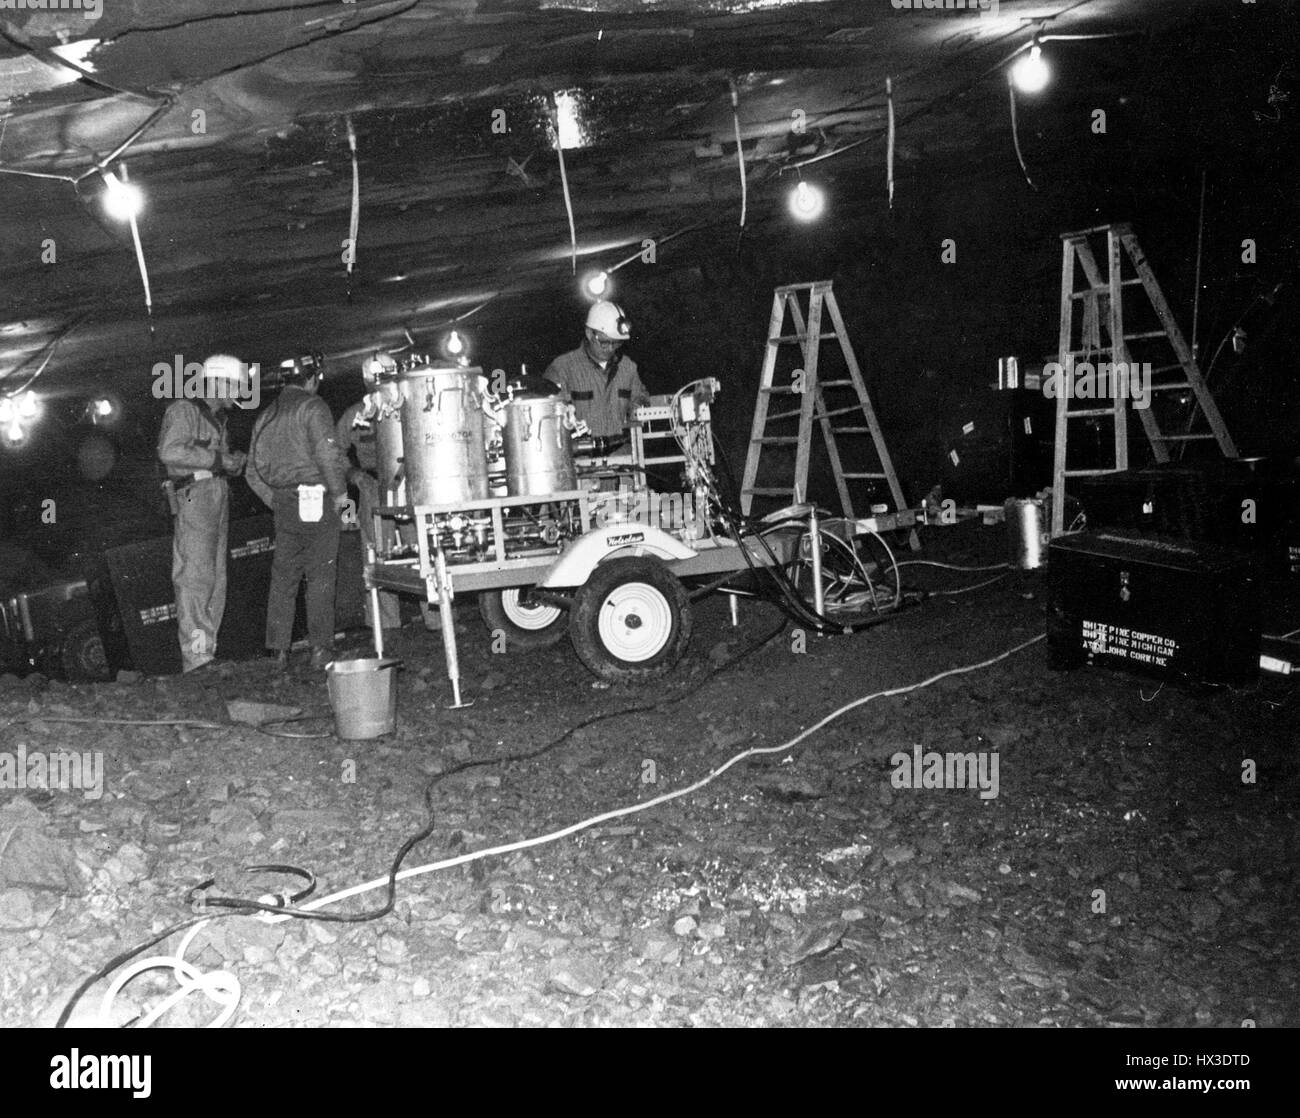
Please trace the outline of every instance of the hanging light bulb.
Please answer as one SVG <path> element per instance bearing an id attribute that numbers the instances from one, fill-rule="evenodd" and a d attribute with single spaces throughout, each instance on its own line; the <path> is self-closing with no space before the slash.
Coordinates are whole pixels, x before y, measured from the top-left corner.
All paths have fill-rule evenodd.
<path id="1" fill-rule="evenodd" d="M 18 415 L 22 418 L 27 419 L 31 419 L 36 417 L 38 413 L 38 401 L 34 391 L 28 390 L 21 399 L 18 409 Z"/>
<path id="2" fill-rule="evenodd" d="M 826 204 L 825 194 L 820 188 L 806 182 L 801 179 L 789 196 L 789 209 L 793 216 L 800 221 L 809 222 L 818 218 L 823 214 Z"/>
<path id="3" fill-rule="evenodd" d="M 106 189 L 103 200 L 106 212 L 116 220 L 128 221 L 138 216 L 144 208 L 144 197 L 142 191 L 134 184 L 123 181 L 111 172 L 106 172 L 102 175 L 106 185 Z"/>
<path id="4" fill-rule="evenodd" d="M 448 352 L 454 355 L 458 355 L 462 353 L 465 347 L 463 339 L 456 330 L 452 330 L 447 339 L 447 346 Z"/>
<path id="5" fill-rule="evenodd" d="M 25 436 L 25 432 L 21 424 L 15 419 L 7 429 L 6 434 L 8 441 L 13 445 L 21 444 L 24 440 Z"/>
<path id="6" fill-rule="evenodd" d="M 1018 90 L 1025 93 L 1038 93 L 1050 82 L 1051 73 L 1050 69 L 1042 57 L 1041 47 L 1035 42 L 1027 55 L 1019 59 L 1011 69 L 1011 79 Z"/>
<path id="7" fill-rule="evenodd" d="M 605 297 L 610 288 L 610 274 L 606 271 L 602 270 L 591 274 L 586 277 L 583 284 L 584 290 L 588 296 L 599 299 Z"/>

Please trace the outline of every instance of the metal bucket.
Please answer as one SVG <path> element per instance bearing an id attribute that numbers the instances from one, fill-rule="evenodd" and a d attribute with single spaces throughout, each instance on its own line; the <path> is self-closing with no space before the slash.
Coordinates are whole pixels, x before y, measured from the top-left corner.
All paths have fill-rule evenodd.
<path id="1" fill-rule="evenodd" d="M 328 692 L 335 719 L 336 733 L 339 738 L 349 740 L 371 739 L 395 732 L 397 698 L 396 671 L 399 661 L 390 659 L 357 659 L 331 662 L 326 668 Z"/>
<path id="2" fill-rule="evenodd" d="M 1044 502 L 1040 499 L 1020 498 L 1010 498 L 1003 503 L 1008 535 L 1009 559 L 1012 566 L 1022 570 L 1037 569 L 1043 565 L 1048 539 Z"/>
<path id="3" fill-rule="evenodd" d="M 562 399 L 554 396 L 544 397 L 522 394 L 504 403 L 503 437 L 505 452 L 508 493 L 513 496 L 530 496 L 577 489 L 577 479 L 569 432 L 565 425 L 566 407 Z"/>
<path id="4" fill-rule="evenodd" d="M 488 383 L 479 368 L 447 368 L 427 367 L 404 371 L 398 380 L 402 395 L 401 426 L 408 505 L 450 505 L 486 499 L 489 494 L 483 403 Z"/>

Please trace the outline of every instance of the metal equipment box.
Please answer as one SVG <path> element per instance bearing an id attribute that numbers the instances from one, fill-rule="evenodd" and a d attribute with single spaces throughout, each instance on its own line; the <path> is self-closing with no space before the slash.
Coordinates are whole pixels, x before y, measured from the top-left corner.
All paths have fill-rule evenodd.
<path id="1" fill-rule="evenodd" d="M 1216 684 L 1249 682 L 1258 675 L 1260 650 L 1261 578 L 1256 560 L 1250 555 L 1216 545 L 1120 530 L 1064 535 L 1049 546 L 1047 633 L 1051 666 L 1060 670 L 1090 662 L 1164 678 Z"/>

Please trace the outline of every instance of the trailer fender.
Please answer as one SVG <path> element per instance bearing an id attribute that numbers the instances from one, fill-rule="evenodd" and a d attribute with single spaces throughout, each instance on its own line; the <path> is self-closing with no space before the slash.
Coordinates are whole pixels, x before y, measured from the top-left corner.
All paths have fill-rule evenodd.
<path id="1" fill-rule="evenodd" d="M 614 524 L 593 530 L 575 541 L 563 554 L 538 585 L 547 589 L 583 585 L 601 562 L 615 555 L 641 556 L 651 555 L 668 562 L 692 558 L 698 553 L 658 527 L 634 524 Z"/>

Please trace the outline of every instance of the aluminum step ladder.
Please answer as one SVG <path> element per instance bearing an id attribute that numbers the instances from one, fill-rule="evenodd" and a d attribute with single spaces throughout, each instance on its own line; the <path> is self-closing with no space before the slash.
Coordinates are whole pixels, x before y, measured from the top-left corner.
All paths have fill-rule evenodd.
<path id="1" fill-rule="evenodd" d="M 1151 364 L 1149 408 L 1135 408 L 1157 464 L 1170 461 L 1170 447 L 1178 447 L 1180 457 L 1188 443 L 1212 441 L 1226 458 L 1238 455 L 1220 413 L 1129 223 L 1114 223 L 1062 235 L 1063 245 L 1058 362 L 1066 371 L 1084 363 L 1130 366 L 1135 361 Z M 1067 478 L 1112 474 L 1129 469 L 1128 418 L 1129 398 L 1113 390 L 1105 401 L 1075 400 L 1067 392 L 1058 392 L 1056 404 L 1051 535 L 1063 534 Z M 1075 470 L 1068 465 L 1068 434 L 1071 421 L 1107 419 L 1113 424 L 1113 466 Z M 1188 412 L 1180 434 L 1166 434 L 1157 416 L 1157 406 L 1167 392 L 1186 392 Z M 1140 286 L 1159 327 L 1126 331 L 1124 291 Z M 1093 245 L 1105 239 L 1105 270 L 1100 269 Z M 1181 424 L 1167 415 L 1164 427 L 1171 430 Z M 1135 275 L 1123 276 L 1126 256 Z M 1127 307 L 1135 318 L 1141 304 Z M 1207 429 L 1196 430 L 1199 419 Z"/>
<path id="2" fill-rule="evenodd" d="M 775 288 L 760 382 L 741 490 L 741 511 L 748 517 L 755 497 L 784 497 L 795 503 L 806 499 L 814 420 L 819 423 L 845 518 L 856 520 L 849 482 L 886 483 L 896 512 L 906 509 L 902 491 L 830 282 L 818 281 Z M 759 485 L 759 468 L 764 446 L 791 446 L 795 448 L 795 472 L 790 486 Z M 879 469 L 845 471 L 838 439 L 845 436 L 856 440 L 869 435 Z M 847 370 L 847 378 L 824 380 L 818 375 L 822 342 L 838 340 Z M 777 359 L 781 345 L 798 344 L 803 363 L 777 384 Z M 770 408 L 774 396 L 799 396 L 799 407 L 772 412 Z M 798 419 L 796 433 L 768 434 L 769 425 L 777 424 L 780 431 L 789 432 L 789 421 Z M 866 459 L 866 445 L 851 454 L 855 464 Z M 833 330 L 823 330 L 823 311 L 828 313 Z M 909 538 L 914 551 L 920 544 L 914 529 Z M 807 292 L 807 312 L 800 303 L 803 292 Z M 785 333 L 787 315 L 793 330 Z"/>

